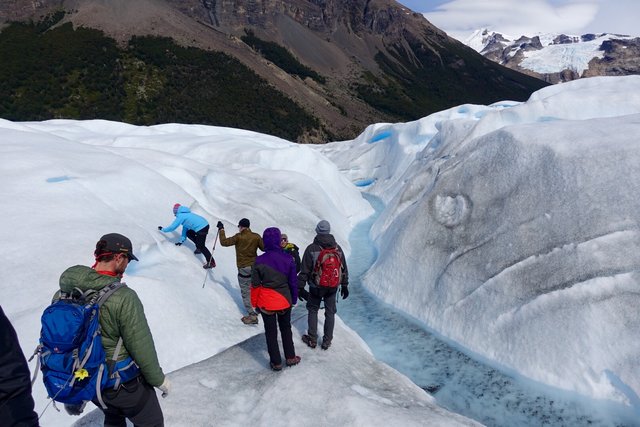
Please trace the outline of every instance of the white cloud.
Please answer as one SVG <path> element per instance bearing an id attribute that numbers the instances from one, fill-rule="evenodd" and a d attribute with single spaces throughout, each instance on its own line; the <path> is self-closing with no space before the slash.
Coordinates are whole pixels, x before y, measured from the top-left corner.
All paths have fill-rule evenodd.
<path id="1" fill-rule="evenodd" d="M 640 3 L 632 0 L 596 1 L 563 1 L 535 0 L 524 2 L 509 0 L 491 0 L 479 2 L 472 0 L 455 0 L 443 4 L 424 14 L 428 20 L 454 37 L 463 38 L 473 31 L 482 28 L 486 28 L 514 36 L 551 32 L 559 32 L 567 34 L 581 34 L 589 32 L 607 32 L 629 34 L 633 35 L 638 33 L 637 24 L 631 21 L 640 14 Z"/>
<path id="2" fill-rule="evenodd" d="M 589 32 L 609 32 L 636 36 L 640 35 L 640 31 L 637 22 L 640 15 L 640 3 L 636 0 L 617 0 L 614 2 L 599 2 L 599 8 L 597 14 L 594 19 L 586 28 Z"/>

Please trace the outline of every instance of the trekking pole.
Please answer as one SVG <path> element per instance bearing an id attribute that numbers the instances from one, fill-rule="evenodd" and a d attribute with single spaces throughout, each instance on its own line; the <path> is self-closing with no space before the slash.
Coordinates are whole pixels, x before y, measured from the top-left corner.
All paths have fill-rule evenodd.
<path id="1" fill-rule="evenodd" d="M 221 229 L 218 229 L 214 242 L 211 253 L 212 253 L 210 262 L 212 261 L 215 263 L 213 256 L 213 251 L 214 253 L 215 249 L 217 243 L 220 230 Z M 206 269 L 205 276 L 202 287 L 204 289 L 208 275 L 209 271 L 209 269 Z"/>

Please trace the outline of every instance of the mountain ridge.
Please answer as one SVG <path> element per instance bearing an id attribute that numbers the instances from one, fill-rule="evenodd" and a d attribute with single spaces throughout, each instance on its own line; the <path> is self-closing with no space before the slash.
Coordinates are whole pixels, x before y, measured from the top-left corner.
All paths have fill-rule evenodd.
<path id="1" fill-rule="evenodd" d="M 504 99 L 525 100 L 533 91 L 545 86 L 542 82 L 494 65 L 435 27 L 422 16 L 390 0 L 312 0 L 217 1 L 213 0 L 42 0 L 36 3 L 21 0 L 0 6 L 0 23 L 36 19 L 57 11 L 66 13 L 58 25 L 70 22 L 75 28 L 84 27 L 97 29 L 117 41 L 123 49 L 134 36 L 169 37 L 182 46 L 223 52 L 235 58 L 317 119 L 320 125 L 295 138 L 300 142 L 320 142 L 332 139 L 351 139 L 370 123 L 414 120 L 439 110 L 464 103 L 489 103 Z M 324 77 L 323 82 L 290 74 L 243 41 L 248 31 L 260 39 L 284 47 L 297 61 Z"/>
<path id="2" fill-rule="evenodd" d="M 604 76 L 616 76 L 640 74 L 640 37 L 607 33 L 572 35 L 560 33 L 545 34 L 541 33 L 531 36 L 524 35 L 515 37 L 486 29 L 479 29 L 462 42 L 494 62 L 552 83 L 563 82 L 585 77 Z"/>

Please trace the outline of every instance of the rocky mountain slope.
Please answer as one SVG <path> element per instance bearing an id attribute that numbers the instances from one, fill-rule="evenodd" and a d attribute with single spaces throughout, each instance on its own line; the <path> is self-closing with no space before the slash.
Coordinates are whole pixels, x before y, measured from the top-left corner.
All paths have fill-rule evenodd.
<path id="1" fill-rule="evenodd" d="M 452 106 L 467 103 L 489 103 L 503 99 L 524 100 L 534 91 L 544 86 L 544 82 L 512 71 L 482 57 L 429 23 L 424 17 L 390 0 L 45 0 L 15 0 L 0 3 L 0 27 L 11 21 L 37 20 L 54 12 L 64 11 L 64 16 L 56 26 L 72 23 L 74 28 L 83 27 L 97 29 L 116 40 L 123 50 L 134 36 L 168 36 L 180 45 L 224 53 L 238 60 L 274 88 L 317 119 L 317 125 L 295 136 L 299 142 L 321 142 L 330 139 L 354 138 L 368 123 L 389 121 L 409 121 Z M 294 74 L 266 52 L 282 49 L 310 73 Z M 224 124 L 211 117 L 205 124 Z M 248 34 L 257 43 L 247 43 Z"/>
<path id="2" fill-rule="evenodd" d="M 600 76 L 616 76 L 640 74 L 640 37 L 611 34 L 585 34 L 580 36 L 560 34 L 540 34 L 532 37 L 522 36 L 517 38 L 484 29 L 477 31 L 464 42 L 487 58 L 505 66 L 552 83 L 568 81 L 583 77 Z"/>

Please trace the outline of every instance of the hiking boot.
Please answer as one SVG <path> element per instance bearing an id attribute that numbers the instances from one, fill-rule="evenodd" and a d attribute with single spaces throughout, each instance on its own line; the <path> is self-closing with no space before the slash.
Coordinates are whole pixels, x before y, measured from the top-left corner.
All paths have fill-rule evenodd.
<path id="1" fill-rule="evenodd" d="M 306 335 L 302 335 L 302 341 L 306 344 L 311 348 L 316 348 L 317 344 L 317 343 L 316 339 L 311 338 L 310 336 L 305 334 Z"/>
<path id="2" fill-rule="evenodd" d="M 323 350 L 327 350 L 331 345 L 331 340 L 323 337 L 323 341 L 322 342 L 321 347 Z"/>
<path id="3" fill-rule="evenodd" d="M 257 315 L 253 314 L 254 315 L 247 315 L 242 317 L 241 320 L 244 324 L 250 325 L 254 324 L 258 324 L 258 319 Z"/>
<path id="4" fill-rule="evenodd" d="M 215 267 L 216 266 L 215 262 L 213 258 L 211 258 L 211 260 L 203 265 L 203 268 L 206 269 L 210 269 Z"/>
<path id="5" fill-rule="evenodd" d="M 270 362 L 270 366 L 273 371 L 281 371 L 283 366 L 281 365 L 283 364 L 275 364 L 272 362 Z"/>
<path id="6" fill-rule="evenodd" d="M 294 356 L 293 358 L 289 358 L 285 360 L 286 365 L 290 367 L 296 365 L 300 362 L 301 358 L 300 356 Z"/>
<path id="7" fill-rule="evenodd" d="M 194 254 L 201 254 L 202 252 L 198 249 L 197 248 L 194 250 Z"/>

